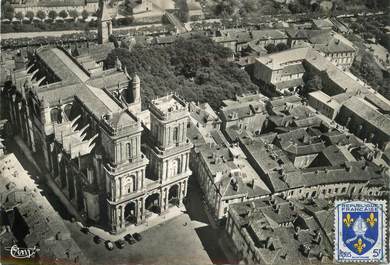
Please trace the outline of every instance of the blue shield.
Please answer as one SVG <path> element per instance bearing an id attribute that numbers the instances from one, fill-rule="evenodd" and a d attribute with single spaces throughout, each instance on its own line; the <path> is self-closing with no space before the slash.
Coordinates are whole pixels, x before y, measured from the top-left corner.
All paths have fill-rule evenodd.
<path id="1" fill-rule="evenodd" d="M 362 255 L 366 253 L 374 246 L 378 239 L 378 212 L 343 212 L 342 215 L 343 218 L 342 239 L 346 246 L 354 253 L 358 255 Z"/>

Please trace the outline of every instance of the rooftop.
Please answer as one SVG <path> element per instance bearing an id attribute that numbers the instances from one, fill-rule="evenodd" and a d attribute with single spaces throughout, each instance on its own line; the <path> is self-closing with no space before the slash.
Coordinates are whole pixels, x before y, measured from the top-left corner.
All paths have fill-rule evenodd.
<path id="1" fill-rule="evenodd" d="M 41 195 L 41 191 L 23 168 L 13 153 L 0 157 L 0 168 L 1 172 L 0 185 L 0 193 L 1 205 L 7 210 L 18 210 L 22 219 L 18 221 L 27 224 L 29 232 L 21 235 L 27 246 L 32 247 L 38 243 L 40 248 L 40 256 L 48 258 L 74 260 L 76 257 L 80 263 L 87 264 L 89 263 L 81 251 L 78 246 L 70 236 L 70 233 L 61 218 L 44 196 Z M 13 219 L 9 219 L 8 221 L 13 229 L 17 228 L 20 233 L 24 231 L 19 227 Z"/>
<path id="2" fill-rule="evenodd" d="M 387 116 L 381 113 L 365 100 L 361 98 L 356 97 L 352 97 L 344 103 L 343 107 L 347 108 L 366 121 L 384 133 L 390 136 L 390 118 Z"/>
<path id="3" fill-rule="evenodd" d="M 152 100 L 151 105 L 152 105 L 157 109 L 163 113 L 185 110 L 186 108 L 186 104 L 180 99 L 176 96 L 172 94 L 167 95 L 167 96 Z"/>

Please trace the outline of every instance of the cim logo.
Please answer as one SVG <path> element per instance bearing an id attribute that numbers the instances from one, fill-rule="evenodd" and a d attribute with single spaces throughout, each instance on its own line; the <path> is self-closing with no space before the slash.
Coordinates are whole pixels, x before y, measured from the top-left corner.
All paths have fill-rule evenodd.
<path id="1" fill-rule="evenodd" d="M 40 249 L 36 248 L 38 247 L 30 248 L 20 248 L 16 245 L 13 245 L 10 249 L 9 247 L 5 248 L 5 249 L 9 251 L 11 256 L 18 259 L 26 259 L 35 257 L 35 255 Z"/>

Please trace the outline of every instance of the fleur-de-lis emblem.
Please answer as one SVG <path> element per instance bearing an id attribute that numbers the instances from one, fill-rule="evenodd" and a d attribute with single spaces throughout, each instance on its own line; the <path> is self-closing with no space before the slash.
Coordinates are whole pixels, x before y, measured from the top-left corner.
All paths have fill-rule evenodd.
<path id="1" fill-rule="evenodd" d="M 348 227 L 351 227 L 349 226 L 353 223 L 354 219 L 350 217 L 352 216 L 348 213 L 344 219 L 343 220 L 344 224 Z"/>
<path id="2" fill-rule="evenodd" d="M 360 237 L 357 242 L 357 243 L 354 244 L 354 247 L 357 249 L 358 253 L 361 253 L 366 246 L 366 243 L 365 245 Z"/>
<path id="3" fill-rule="evenodd" d="M 374 227 L 375 223 L 377 222 L 377 218 L 374 217 L 374 213 L 370 213 L 370 214 L 369 218 L 366 219 L 367 223 L 372 227 Z"/>

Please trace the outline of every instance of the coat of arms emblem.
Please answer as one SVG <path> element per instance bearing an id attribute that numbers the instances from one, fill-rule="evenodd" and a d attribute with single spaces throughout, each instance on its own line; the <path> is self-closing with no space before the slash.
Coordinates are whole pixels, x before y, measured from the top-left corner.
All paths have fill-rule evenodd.
<path id="1" fill-rule="evenodd" d="M 384 201 L 375 201 L 371 202 L 365 201 L 351 201 L 347 202 L 343 201 L 336 201 L 336 232 L 335 259 L 338 261 L 385 261 L 386 241 L 385 243 L 386 206 Z"/>

